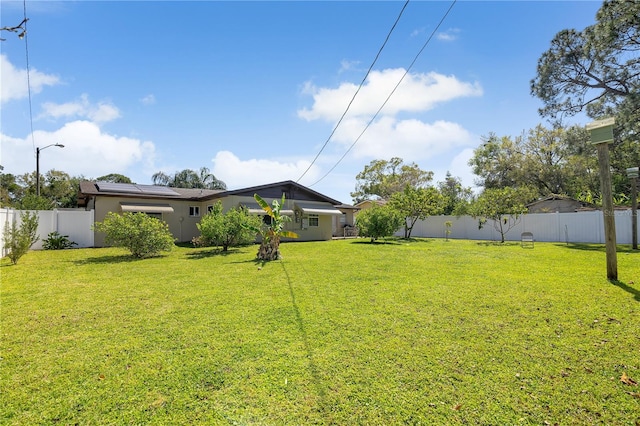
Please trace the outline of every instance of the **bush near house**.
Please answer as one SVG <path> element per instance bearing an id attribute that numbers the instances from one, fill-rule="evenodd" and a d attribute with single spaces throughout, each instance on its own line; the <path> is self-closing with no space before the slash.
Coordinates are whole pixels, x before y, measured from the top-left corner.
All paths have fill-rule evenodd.
<path id="1" fill-rule="evenodd" d="M 233 207 L 224 214 L 222 204 L 219 200 L 210 212 L 201 219 L 197 226 L 202 235 L 196 245 L 203 246 L 221 246 L 223 251 L 228 251 L 229 247 L 244 245 L 254 242 L 257 234 L 255 229 L 260 227 L 262 222 L 261 217 L 249 215 L 246 207 Z"/>
<path id="2" fill-rule="evenodd" d="M 404 218 L 398 210 L 389 206 L 373 206 L 372 208 L 361 211 L 356 218 L 356 225 L 361 236 L 371 238 L 371 243 L 377 239 L 392 236 L 404 223 Z"/>
<path id="3" fill-rule="evenodd" d="M 174 245 L 174 239 L 166 223 L 143 213 L 132 213 L 126 212 L 121 215 L 111 212 L 109 212 L 103 221 L 94 223 L 93 229 L 98 232 L 102 232 L 106 234 L 105 242 L 109 245 L 128 249 L 134 257 L 139 258 L 149 257 L 157 255 L 163 251 L 170 251 Z"/>

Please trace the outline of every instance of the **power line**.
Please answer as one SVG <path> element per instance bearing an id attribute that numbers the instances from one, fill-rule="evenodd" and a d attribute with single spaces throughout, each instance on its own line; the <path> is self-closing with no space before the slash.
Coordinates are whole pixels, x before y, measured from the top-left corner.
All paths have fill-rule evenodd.
<path id="1" fill-rule="evenodd" d="M 399 21 L 410 0 L 407 0 L 403 6 L 393 25 L 387 35 L 384 42 L 378 51 L 374 59 L 361 82 L 342 115 L 325 142 L 309 166 L 295 182 L 299 182 L 311 168 L 330 141 L 339 126 L 349 110 L 353 102 L 366 81 L 367 78 L 372 70 L 380 55 L 387 43 L 392 33 Z"/>
<path id="2" fill-rule="evenodd" d="M 359 141 L 366 131 L 377 117 L 412 68 L 421 54 L 427 46 L 434 36 L 450 12 L 457 1 L 458 0 L 453 0 L 446 12 L 441 19 L 428 38 L 407 68 L 405 72 L 398 82 L 387 97 L 381 106 L 376 112 L 359 135 L 348 149 L 328 172 L 315 182 L 308 187 L 312 187 L 317 184 L 329 175 L 341 162 L 351 150 Z"/>
<path id="3" fill-rule="evenodd" d="M 28 21 L 26 9 L 26 0 L 23 0 L 23 10 L 24 18 L 20 26 L 23 26 L 23 30 L 21 34 L 19 34 L 19 38 L 24 38 L 25 44 L 26 69 L 27 79 L 28 98 L 30 127 L 31 132 L 32 146 L 35 155 L 36 151 L 33 123 L 32 102 L 31 86 L 30 81 L 30 70 L 29 59 L 27 21 Z"/>

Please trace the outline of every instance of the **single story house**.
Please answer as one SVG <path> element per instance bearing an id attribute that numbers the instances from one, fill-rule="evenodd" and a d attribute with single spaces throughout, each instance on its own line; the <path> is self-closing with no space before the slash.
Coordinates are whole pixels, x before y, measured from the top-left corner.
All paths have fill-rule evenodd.
<path id="1" fill-rule="evenodd" d="M 191 189 L 149 185 L 82 181 L 79 186 L 78 207 L 94 211 L 95 221 L 101 223 L 109 212 L 143 212 L 165 221 L 177 242 L 188 242 L 200 235 L 197 225 L 203 215 L 207 213 L 220 200 L 224 211 L 242 205 L 246 206 L 251 214 L 265 215 L 253 197 L 256 193 L 271 205 L 272 199 L 280 200 L 285 194 L 285 205 L 281 212 L 290 216 L 292 220 L 286 224 L 286 229 L 297 233 L 300 241 L 329 240 L 334 236 L 344 236 L 344 226 L 353 226 L 355 207 L 340 202 L 292 181 L 286 181 L 234 190 Z M 95 247 L 105 246 L 104 233 L 95 233 Z"/>
<path id="2" fill-rule="evenodd" d="M 588 211 L 597 207 L 590 203 L 577 200 L 567 196 L 557 195 L 551 195 L 526 205 L 529 213 L 556 213 L 554 212 L 562 213 L 575 212 L 587 209 Z"/>

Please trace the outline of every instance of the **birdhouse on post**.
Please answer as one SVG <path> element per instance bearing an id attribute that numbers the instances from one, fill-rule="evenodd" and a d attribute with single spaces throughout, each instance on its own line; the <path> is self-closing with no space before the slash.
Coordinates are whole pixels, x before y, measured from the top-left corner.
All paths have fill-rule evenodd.
<path id="1" fill-rule="evenodd" d="M 618 275 L 617 270 L 616 238 L 615 221 L 613 202 L 610 166 L 609 144 L 614 141 L 613 128 L 615 122 L 615 118 L 608 118 L 590 123 L 585 126 L 591 135 L 591 143 L 597 147 L 599 163 L 601 189 L 603 206 L 604 228 L 606 243 L 607 273 L 607 278 L 611 280 L 617 280 Z"/>

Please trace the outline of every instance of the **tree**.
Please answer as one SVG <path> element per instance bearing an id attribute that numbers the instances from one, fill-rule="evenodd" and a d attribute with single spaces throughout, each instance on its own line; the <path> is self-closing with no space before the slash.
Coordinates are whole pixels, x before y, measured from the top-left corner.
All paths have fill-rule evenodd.
<path id="1" fill-rule="evenodd" d="M 564 115 L 573 115 L 586 109 L 587 113 L 593 117 L 608 107 L 618 108 L 622 106 L 635 112 L 637 126 L 640 102 L 640 56 L 640 1 L 606 0 L 596 15 L 597 22 L 581 31 L 566 29 L 559 32 L 551 42 L 551 46 L 538 60 L 537 75 L 531 82 L 531 93 L 543 101 L 544 106 L 540 111 L 541 115 L 553 118 Z"/>
<path id="2" fill-rule="evenodd" d="M 134 213 L 126 212 L 121 215 L 110 211 L 102 222 L 97 222 L 92 226 L 95 231 L 106 233 L 106 237 L 105 241 L 109 245 L 128 249 L 134 257 L 139 258 L 149 257 L 157 255 L 162 251 L 170 251 L 174 244 L 174 239 L 166 223 L 158 219 L 143 213 Z"/>
<path id="3" fill-rule="evenodd" d="M 459 214 L 464 214 L 467 205 L 469 204 L 473 197 L 472 189 L 468 187 L 463 187 L 461 180 L 457 177 L 453 177 L 449 171 L 447 171 L 444 181 L 438 182 L 438 189 L 444 200 L 444 205 L 442 214 L 446 215 Z"/>
<path id="4" fill-rule="evenodd" d="M 121 174 L 113 173 L 102 176 L 101 176 L 95 179 L 95 181 L 100 182 L 123 183 L 129 183 L 129 184 L 133 183 L 130 178 Z"/>
<path id="5" fill-rule="evenodd" d="M 285 204 L 285 195 L 283 194 L 281 200 L 273 200 L 271 206 L 262 198 L 258 194 L 254 194 L 254 198 L 259 205 L 266 213 L 270 219 L 269 223 L 256 230 L 261 234 L 262 240 L 257 255 L 257 259 L 265 261 L 270 261 L 280 259 L 281 255 L 279 249 L 280 239 L 284 237 L 289 238 L 299 238 L 296 233 L 284 229 L 286 222 L 292 220 L 281 211 Z"/>
<path id="6" fill-rule="evenodd" d="M 376 206 L 359 212 L 356 218 L 356 226 L 358 227 L 359 235 L 370 238 L 372 243 L 377 239 L 392 236 L 403 224 L 404 220 L 402 215 L 396 210 L 387 205 L 383 206 Z"/>
<path id="7" fill-rule="evenodd" d="M 469 162 L 474 173 L 481 178 L 475 182 L 486 189 L 510 187 L 531 187 L 536 188 L 539 198 L 554 194 L 576 197 L 583 193 L 599 191 L 598 165 L 594 147 L 589 143 L 590 137 L 586 129 L 580 126 L 547 128 L 540 125 L 516 138 L 505 136 L 500 138 L 492 134 L 484 139 L 484 143 L 475 150 L 472 158 Z"/>
<path id="8" fill-rule="evenodd" d="M 419 220 L 423 220 L 432 215 L 442 214 L 444 210 L 445 202 L 444 196 L 436 189 L 432 187 L 424 188 L 414 188 L 407 185 L 402 192 L 398 192 L 392 195 L 387 206 L 396 210 L 404 220 L 404 238 L 410 238 L 415 223 Z"/>
<path id="9" fill-rule="evenodd" d="M 9 207 L 14 206 L 15 200 L 21 198 L 23 190 L 21 186 L 18 183 L 15 176 L 12 174 L 3 173 L 4 167 L 0 165 L 0 206 L 5 207 Z"/>
<path id="10" fill-rule="evenodd" d="M 500 233 L 501 237 L 501 243 L 505 243 L 505 236 L 509 230 L 519 223 L 520 216 L 527 211 L 526 204 L 535 198 L 535 191 L 529 188 L 518 188 L 506 187 L 501 189 L 495 188 L 485 189 L 470 207 L 469 214 L 479 220 L 479 228 L 482 228 L 490 219 L 493 223 L 494 229 Z"/>
<path id="11" fill-rule="evenodd" d="M 203 217 L 197 226 L 200 231 L 205 242 L 210 245 L 221 246 L 224 252 L 228 251 L 228 247 L 252 243 L 256 237 L 255 229 L 260 227 L 261 223 L 260 217 L 248 214 L 248 210 L 244 207 L 238 207 L 230 209 L 224 214 L 222 204 L 219 200 L 210 212 Z"/>
<path id="12" fill-rule="evenodd" d="M 223 190 L 227 189 L 226 184 L 222 181 L 216 178 L 206 167 L 202 167 L 198 172 L 190 169 L 185 169 L 175 173 L 172 176 L 160 171 L 154 174 L 152 178 L 154 185 L 166 186 L 180 188 L 218 189 Z"/>
<path id="13" fill-rule="evenodd" d="M 39 219 L 37 213 L 27 211 L 20 214 L 20 226 L 18 227 L 17 222 L 13 221 L 11 226 L 5 226 L 3 236 L 5 247 L 8 251 L 7 255 L 13 264 L 17 264 L 18 260 L 25 254 L 26 254 L 33 244 L 38 241 L 39 237 L 37 233 L 38 223 Z"/>
<path id="14" fill-rule="evenodd" d="M 520 174 L 521 170 L 522 156 L 519 147 L 521 138 L 513 139 L 509 136 L 498 137 L 495 133 L 490 133 L 489 136 L 483 136 L 481 145 L 475 149 L 473 157 L 469 160 L 468 165 L 471 166 L 474 174 L 480 178 L 476 180 L 476 184 L 486 189 L 507 187 L 519 184 L 522 178 Z"/>
<path id="15" fill-rule="evenodd" d="M 421 170 L 416 163 L 404 164 L 401 158 L 395 157 L 390 160 L 375 160 L 370 162 L 356 177 L 356 190 L 351 195 L 355 204 L 373 197 L 386 200 L 390 198 L 392 194 L 403 191 L 406 186 L 417 188 L 427 185 L 433 179 L 433 172 Z"/>

